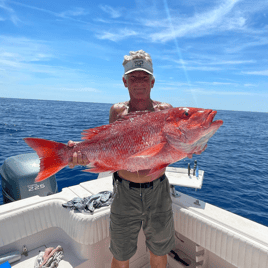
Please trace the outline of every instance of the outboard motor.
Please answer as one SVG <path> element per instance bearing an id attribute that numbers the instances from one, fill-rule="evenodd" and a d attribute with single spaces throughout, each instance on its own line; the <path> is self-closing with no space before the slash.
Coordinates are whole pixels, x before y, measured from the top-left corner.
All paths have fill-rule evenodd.
<path id="1" fill-rule="evenodd" d="M 0 169 L 2 189 L 4 203 L 8 203 L 14 201 L 37 195 L 41 196 L 45 196 L 59 192 L 58 189 L 55 175 L 54 175 L 43 181 L 39 182 L 35 182 L 35 178 L 36 178 L 39 172 L 40 166 L 39 168 L 40 163 L 39 156 L 35 153 L 30 153 L 10 157 L 6 159 Z"/>

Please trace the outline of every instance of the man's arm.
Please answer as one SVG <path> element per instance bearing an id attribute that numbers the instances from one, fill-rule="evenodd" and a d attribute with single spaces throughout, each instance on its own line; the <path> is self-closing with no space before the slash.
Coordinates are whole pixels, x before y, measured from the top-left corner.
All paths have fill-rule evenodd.
<path id="1" fill-rule="evenodd" d="M 116 121 L 118 113 L 116 108 L 115 105 L 115 104 L 110 108 L 109 117 L 109 123 L 112 123 Z"/>
<path id="2" fill-rule="evenodd" d="M 156 107 L 155 105 L 155 110 L 158 111 L 172 108 L 174 107 L 170 104 L 162 102 L 157 102 Z"/>
<path id="3" fill-rule="evenodd" d="M 169 109 L 174 107 L 170 104 L 166 103 L 162 103 L 161 107 L 164 109 Z"/>
<path id="4" fill-rule="evenodd" d="M 115 122 L 118 118 L 118 117 L 121 113 L 121 116 L 127 108 L 126 104 L 124 103 L 119 103 L 112 105 L 112 107 L 110 108 L 109 119 L 109 123 L 111 123 Z"/>

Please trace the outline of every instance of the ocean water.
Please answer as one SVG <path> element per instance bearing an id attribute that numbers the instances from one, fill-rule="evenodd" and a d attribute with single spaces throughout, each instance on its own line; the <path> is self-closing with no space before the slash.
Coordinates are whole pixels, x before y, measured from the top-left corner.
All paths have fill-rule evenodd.
<path id="1" fill-rule="evenodd" d="M 225 122 L 209 141 L 207 149 L 200 155 L 194 155 L 192 159 L 187 158 L 171 165 L 173 166 L 187 168 L 189 162 L 193 168 L 194 160 L 198 161 L 199 169 L 204 170 L 205 174 L 202 189 L 196 191 L 190 188 L 176 187 L 177 190 L 224 209 L 264 225 L 268 226 L 268 152 L 268 113 L 244 112 L 219 110 L 215 119 L 221 119 Z M 23 137 L 37 137 L 65 143 L 69 140 L 80 141 L 82 130 L 108 124 L 109 110 L 112 104 L 54 101 L 0 98 L 0 135 L 1 139 L 0 154 L 0 166 L 6 158 L 15 155 L 35 152 L 23 141 Z M 65 168 L 56 174 L 59 189 L 78 184 L 85 181 L 96 179 L 97 175 L 81 171 L 85 168 L 77 166 L 73 169 Z M 3 204 L 2 188 L 0 180 L 0 204 Z"/>

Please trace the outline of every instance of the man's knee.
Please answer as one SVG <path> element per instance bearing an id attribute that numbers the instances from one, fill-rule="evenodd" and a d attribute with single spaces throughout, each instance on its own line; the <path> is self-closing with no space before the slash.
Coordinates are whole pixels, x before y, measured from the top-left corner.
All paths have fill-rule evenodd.
<path id="1" fill-rule="evenodd" d="M 125 261 L 121 261 L 117 260 L 113 257 L 112 261 L 111 268 L 129 268 L 129 260 Z"/>

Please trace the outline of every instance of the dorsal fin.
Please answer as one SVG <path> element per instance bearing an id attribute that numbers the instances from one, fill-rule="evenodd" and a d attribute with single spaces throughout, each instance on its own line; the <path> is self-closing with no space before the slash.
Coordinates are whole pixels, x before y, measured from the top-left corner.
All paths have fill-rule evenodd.
<path id="1" fill-rule="evenodd" d="M 151 112 L 147 110 L 145 111 L 140 111 L 132 112 L 123 116 L 122 116 L 116 121 L 110 124 L 105 125 L 98 127 L 85 130 L 80 134 L 84 136 L 80 139 L 86 140 L 84 139 L 90 139 L 101 132 L 106 130 L 110 128 L 115 125 L 120 124 L 125 121 L 139 116 L 142 115 L 150 113 Z"/>
<path id="2" fill-rule="evenodd" d="M 93 138 L 93 137 L 101 132 L 106 130 L 110 128 L 111 126 L 111 124 L 107 124 L 109 125 L 105 125 L 98 127 L 85 130 L 84 129 L 82 133 L 81 134 L 81 135 L 85 136 L 80 139 L 89 139 Z"/>

